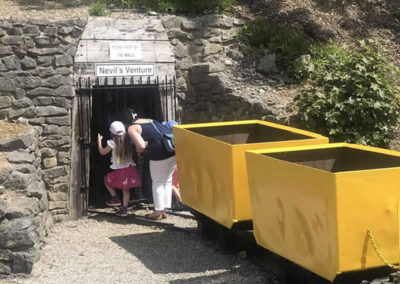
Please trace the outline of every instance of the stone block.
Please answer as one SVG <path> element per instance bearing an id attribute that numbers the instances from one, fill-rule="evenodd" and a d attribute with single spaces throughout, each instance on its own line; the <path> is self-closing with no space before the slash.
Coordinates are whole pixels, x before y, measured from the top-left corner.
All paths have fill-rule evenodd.
<path id="1" fill-rule="evenodd" d="M 55 137 L 51 137 L 54 135 L 49 135 L 46 140 L 42 141 L 40 144 L 41 147 L 47 147 L 52 148 L 59 147 L 65 145 L 70 145 L 71 141 L 71 138 L 69 137 L 61 137 L 63 136 Z"/>
<path id="2" fill-rule="evenodd" d="M 72 66 L 70 67 L 62 67 L 56 68 L 55 73 L 59 75 L 68 75 L 72 74 L 73 71 Z"/>
<path id="3" fill-rule="evenodd" d="M 162 22 L 165 28 L 170 29 L 180 29 L 181 23 L 182 20 L 180 18 L 173 15 L 162 16 Z"/>
<path id="4" fill-rule="evenodd" d="M 8 265 L 0 261 L 0 275 L 7 275 L 11 274 L 11 267 Z"/>
<path id="5" fill-rule="evenodd" d="M 25 112 L 27 110 L 23 109 L 11 109 L 8 114 L 8 117 L 11 119 L 16 118 L 22 116 Z"/>
<path id="6" fill-rule="evenodd" d="M 4 185 L 5 188 L 8 188 L 12 190 L 21 189 L 26 189 L 28 186 L 32 181 L 32 176 L 31 174 L 27 174 L 21 173 L 17 171 L 13 171 L 3 185 Z"/>
<path id="7" fill-rule="evenodd" d="M 5 67 L 9 70 L 16 70 L 21 69 L 20 61 L 18 57 L 14 55 L 10 55 L 12 56 L 9 56 L 2 58 L 2 61 Z"/>
<path id="8" fill-rule="evenodd" d="M 6 214 L 7 214 L 8 210 L 6 202 L 0 199 L 0 222 L 1 222 Z"/>
<path id="9" fill-rule="evenodd" d="M 53 186 L 53 191 L 56 192 L 63 192 L 67 193 L 69 189 L 69 185 L 66 183 L 60 183 L 62 184 L 57 184 Z"/>
<path id="10" fill-rule="evenodd" d="M 12 171 L 17 171 L 23 173 L 36 173 L 38 170 L 34 165 L 30 164 L 17 164 L 12 167 Z"/>
<path id="11" fill-rule="evenodd" d="M 12 48 L 9 46 L 0 46 L 0 56 L 11 55 L 13 54 Z"/>
<path id="12" fill-rule="evenodd" d="M 58 33 L 62 35 L 67 35 L 71 33 L 72 33 L 72 32 L 74 29 L 74 27 L 64 27 L 66 26 L 59 28 Z"/>
<path id="13" fill-rule="evenodd" d="M 174 38 L 183 39 L 188 39 L 188 34 L 179 29 L 172 29 L 168 31 L 167 34 L 170 39 Z"/>
<path id="14" fill-rule="evenodd" d="M 67 172 L 64 166 L 60 166 L 49 169 L 43 170 L 44 178 L 45 179 L 49 179 L 56 178 L 58 177 L 67 175 Z"/>
<path id="15" fill-rule="evenodd" d="M 72 30 L 71 36 L 74 38 L 80 38 L 81 34 L 82 36 L 83 30 L 83 29 L 79 27 L 74 27 L 73 32 Z"/>
<path id="16" fill-rule="evenodd" d="M 56 74 L 53 68 L 54 67 L 49 66 L 47 67 L 40 67 L 32 71 L 31 74 L 35 76 L 39 76 L 39 77 L 43 78 L 55 75 Z"/>
<path id="17" fill-rule="evenodd" d="M 44 34 L 47 35 L 52 36 L 56 36 L 58 32 L 58 28 L 53 26 L 47 26 L 44 30 Z"/>
<path id="18" fill-rule="evenodd" d="M 37 26 L 32 25 L 28 25 L 24 27 L 23 26 L 22 32 L 24 35 L 33 37 L 39 35 L 40 33 L 39 27 Z"/>
<path id="19" fill-rule="evenodd" d="M 65 192 L 49 192 L 49 200 L 50 202 L 65 201 L 63 202 L 67 201 L 68 197 L 68 194 Z"/>
<path id="20" fill-rule="evenodd" d="M 173 49 L 173 51 L 176 57 L 181 58 L 187 57 L 189 53 L 188 52 L 188 48 L 186 46 L 179 42 Z"/>
<path id="21" fill-rule="evenodd" d="M 13 107 L 18 108 L 26 108 L 32 106 L 33 106 L 33 101 L 28 98 L 23 98 L 18 100 L 14 100 L 12 103 Z M 0 100 L 0 106 L 1 104 L 1 98 Z"/>
<path id="22" fill-rule="evenodd" d="M 181 28 L 185 30 L 195 30 L 202 29 L 203 27 L 203 25 L 201 21 L 199 20 L 194 19 L 194 20 L 187 19 L 183 19 L 181 24 Z"/>
<path id="23" fill-rule="evenodd" d="M 28 91 L 28 96 L 53 96 L 55 92 L 55 90 L 48 88 L 39 87 L 32 90 Z"/>
<path id="24" fill-rule="evenodd" d="M 11 163 L 18 163 L 16 164 L 23 163 L 32 163 L 34 160 L 35 156 L 32 154 L 24 152 L 12 151 L 14 152 L 10 152 L 7 156 L 8 161 Z"/>
<path id="25" fill-rule="evenodd" d="M 222 46 L 218 44 L 214 44 L 210 43 L 211 44 L 206 45 L 204 49 L 204 54 L 205 56 L 221 52 L 223 48 Z"/>
<path id="26" fill-rule="evenodd" d="M 43 197 L 47 197 L 47 195 L 44 183 L 36 181 L 36 182 L 31 183 L 27 188 L 26 186 L 25 193 L 26 195 L 31 197 L 35 197 L 39 199 L 40 201 Z M 39 202 L 39 207 L 41 207 L 40 203 Z"/>
<path id="27" fill-rule="evenodd" d="M 43 159 L 44 158 L 55 157 L 57 155 L 57 151 L 55 149 L 49 148 L 42 148 L 41 150 L 40 148 L 40 153 Z"/>
<path id="28" fill-rule="evenodd" d="M 21 62 L 22 68 L 27 69 L 32 69 L 37 67 L 36 61 L 33 59 L 29 57 L 24 57 L 23 61 L 22 59 Z"/>
<path id="29" fill-rule="evenodd" d="M 21 99 L 25 97 L 26 95 L 26 91 L 24 89 L 18 88 L 17 88 L 14 94 L 14 98 L 18 100 L 19 99 Z"/>
<path id="30" fill-rule="evenodd" d="M 71 56 L 69 55 L 59 55 L 55 57 L 55 64 L 57 67 L 66 66 L 71 66 L 73 64 L 73 60 Z"/>
<path id="31" fill-rule="evenodd" d="M 75 90 L 73 86 L 59 86 L 55 91 L 55 96 L 64 97 L 69 97 L 71 98 L 75 96 Z M 72 79 L 70 79 L 71 81 L 72 83 Z"/>
<path id="32" fill-rule="evenodd" d="M 67 152 L 58 152 L 57 156 L 58 158 L 58 160 L 60 164 L 64 164 L 69 165 L 70 163 L 70 154 Z"/>
<path id="33" fill-rule="evenodd" d="M 68 216 L 64 215 L 57 215 L 53 217 L 54 223 L 58 223 L 63 222 L 67 220 L 68 220 Z"/>
<path id="34" fill-rule="evenodd" d="M 59 209 L 63 209 L 66 208 L 66 202 L 64 201 L 50 201 L 49 204 L 49 210 Z M 54 217 L 54 221 L 56 221 L 56 220 Z M 57 216 L 53 216 L 55 217 Z"/>
<path id="35" fill-rule="evenodd" d="M 52 76 L 42 81 L 42 86 L 45 87 L 56 88 L 65 85 L 72 85 L 72 78 L 66 76 L 58 75 L 54 75 L 56 76 Z"/>
<path id="36" fill-rule="evenodd" d="M 15 85 L 13 81 L 7 78 L 1 77 L 0 78 L 0 91 L 10 92 L 14 92 L 16 89 Z"/>
<path id="37" fill-rule="evenodd" d="M 4 45 L 18 45 L 22 43 L 24 38 L 18 35 L 9 35 L 1 38 L 1 43 Z"/>
<path id="38" fill-rule="evenodd" d="M 15 79 L 15 83 L 17 87 L 25 89 L 33 89 L 39 87 L 41 84 L 41 79 L 38 77 L 29 76 L 26 76 L 22 77 L 16 77 Z"/>
<path id="39" fill-rule="evenodd" d="M 52 157 L 50 158 L 46 158 L 42 160 L 42 165 L 43 163 L 44 168 L 52 168 L 57 166 L 57 159 L 56 157 Z"/>
<path id="40" fill-rule="evenodd" d="M 50 66 L 52 63 L 52 57 L 48 56 L 38 56 L 37 61 L 38 64 L 42 66 Z"/>
<path id="41" fill-rule="evenodd" d="M 58 48 L 54 47 L 49 47 L 45 48 L 30 48 L 27 52 L 33 56 L 41 56 L 50 55 L 54 55 L 58 53 Z"/>
<path id="42" fill-rule="evenodd" d="M 0 96 L 0 109 L 9 108 L 11 105 L 11 98 L 7 96 Z"/>
<path id="43" fill-rule="evenodd" d="M 71 128 L 67 126 L 49 125 L 44 125 L 43 128 L 43 134 L 45 135 L 54 134 L 59 135 L 66 136 L 70 135 L 71 131 Z"/>
<path id="44" fill-rule="evenodd" d="M 59 45 L 60 43 L 59 39 L 55 37 L 41 36 L 43 37 L 37 37 L 35 40 L 36 46 L 39 47 L 54 47 Z"/>
<path id="45" fill-rule="evenodd" d="M 33 129 L 31 129 L 24 133 L 15 137 L 11 137 L 3 139 L 0 140 L 0 151 L 10 151 L 20 149 L 25 149 L 32 145 L 34 142 L 35 137 L 35 133 Z"/>
<path id="46" fill-rule="evenodd" d="M 42 107 L 38 107 L 36 108 L 37 114 L 38 117 L 53 116 L 62 116 L 67 114 L 67 110 L 64 108 L 57 107 L 53 106 L 46 106 Z"/>
<path id="47" fill-rule="evenodd" d="M 6 31 L 2 28 L 0 28 L 0 37 L 4 37 L 2 36 L 6 35 Z"/>
<path id="48" fill-rule="evenodd" d="M 64 116 L 62 117 L 47 117 L 45 121 L 49 124 L 52 124 L 60 126 L 66 126 L 71 124 L 69 116 Z"/>

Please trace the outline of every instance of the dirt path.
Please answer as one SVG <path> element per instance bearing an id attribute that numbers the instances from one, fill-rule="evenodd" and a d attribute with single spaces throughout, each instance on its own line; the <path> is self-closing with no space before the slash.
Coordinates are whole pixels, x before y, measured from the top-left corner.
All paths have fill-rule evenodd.
<path id="1" fill-rule="evenodd" d="M 35 264 L 31 277 L 21 277 L 7 278 L 5 283 L 19 283 L 23 284 L 34 283 L 46 284 L 65 283 L 186 283 L 269 283 L 267 276 L 248 260 L 219 250 L 214 242 L 208 242 L 201 239 L 196 232 L 196 224 L 194 220 L 173 216 L 157 226 L 153 226 L 132 216 L 122 219 L 112 215 L 105 215 L 101 214 L 76 221 L 66 222 L 55 226 L 47 244 L 42 251 L 41 259 Z M 184 229 L 180 231 L 162 228 L 172 223 Z"/>

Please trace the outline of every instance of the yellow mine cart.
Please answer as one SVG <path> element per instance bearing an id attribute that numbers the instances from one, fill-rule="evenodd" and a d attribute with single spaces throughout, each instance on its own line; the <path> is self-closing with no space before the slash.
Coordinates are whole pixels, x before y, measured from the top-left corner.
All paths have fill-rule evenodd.
<path id="1" fill-rule="evenodd" d="M 174 127 L 174 133 L 177 161 L 182 198 L 184 203 L 227 228 L 231 228 L 234 223 L 252 220 L 245 157 L 245 150 L 272 148 L 289 146 L 319 144 L 328 143 L 328 139 L 320 135 L 273 123 L 256 120 L 210 123 L 182 125 Z"/>
<path id="2" fill-rule="evenodd" d="M 259 245 L 331 281 L 340 273 L 367 269 L 385 265 L 378 256 L 377 251 L 390 263 L 397 263 L 399 255 L 398 206 L 400 198 L 400 153 L 376 148 L 342 143 L 332 144 L 248 151 L 246 157 L 253 216 L 254 234 Z M 374 241 L 378 248 L 374 248 Z"/>

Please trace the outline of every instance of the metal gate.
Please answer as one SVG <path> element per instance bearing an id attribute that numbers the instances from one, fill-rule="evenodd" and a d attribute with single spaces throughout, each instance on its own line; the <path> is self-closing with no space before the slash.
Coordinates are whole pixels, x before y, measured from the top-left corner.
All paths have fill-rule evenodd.
<path id="1" fill-rule="evenodd" d="M 76 90 L 78 109 L 78 120 L 79 136 L 78 140 L 79 144 L 80 160 L 81 163 L 79 176 L 80 180 L 80 193 L 82 204 L 81 203 L 83 215 L 87 212 L 91 182 L 90 183 L 91 155 L 91 147 L 97 149 L 96 139 L 93 139 L 92 127 L 93 103 L 93 98 L 106 94 L 113 96 L 114 105 L 107 105 L 107 108 L 116 108 L 114 111 L 118 111 L 118 107 L 122 106 L 126 107 L 133 104 L 140 106 L 142 113 L 139 110 L 139 115 L 144 115 L 146 109 L 147 113 L 151 113 L 153 117 L 146 117 L 161 121 L 172 120 L 180 121 L 175 83 L 175 77 L 171 78 L 166 77 L 162 79 L 158 77 L 153 79 L 138 77 L 106 77 L 86 78 L 80 77 L 77 82 L 76 86 Z M 142 188 L 135 192 L 134 198 L 142 201 L 146 199 L 145 194 L 146 189 L 143 187 L 149 187 L 149 183 L 143 183 Z M 144 159 L 138 161 L 137 166 L 139 173 L 143 176 L 146 163 Z M 147 89 L 158 94 L 154 99 L 150 100 L 145 96 L 148 94 Z"/>

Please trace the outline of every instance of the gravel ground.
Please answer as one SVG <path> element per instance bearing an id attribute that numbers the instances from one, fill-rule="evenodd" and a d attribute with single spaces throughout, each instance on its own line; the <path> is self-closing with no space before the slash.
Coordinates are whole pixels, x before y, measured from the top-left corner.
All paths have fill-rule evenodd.
<path id="1" fill-rule="evenodd" d="M 55 225 L 42 252 L 41 258 L 34 266 L 31 276 L 15 276 L 11 278 L 0 280 L 1 283 L 18 283 L 25 284 L 38 283 L 42 284 L 69 283 L 191 283 L 268 283 L 268 276 L 248 260 L 219 250 L 215 242 L 205 241 L 200 238 L 196 231 L 196 222 L 192 219 L 184 218 L 170 215 L 168 219 L 158 222 L 148 221 L 142 218 L 131 215 L 125 218 L 120 218 L 109 213 L 100 213 L 84 218 Z M 143 210 L 134 212 L 139 215 L 143 215 L 147 212 Z"/>

